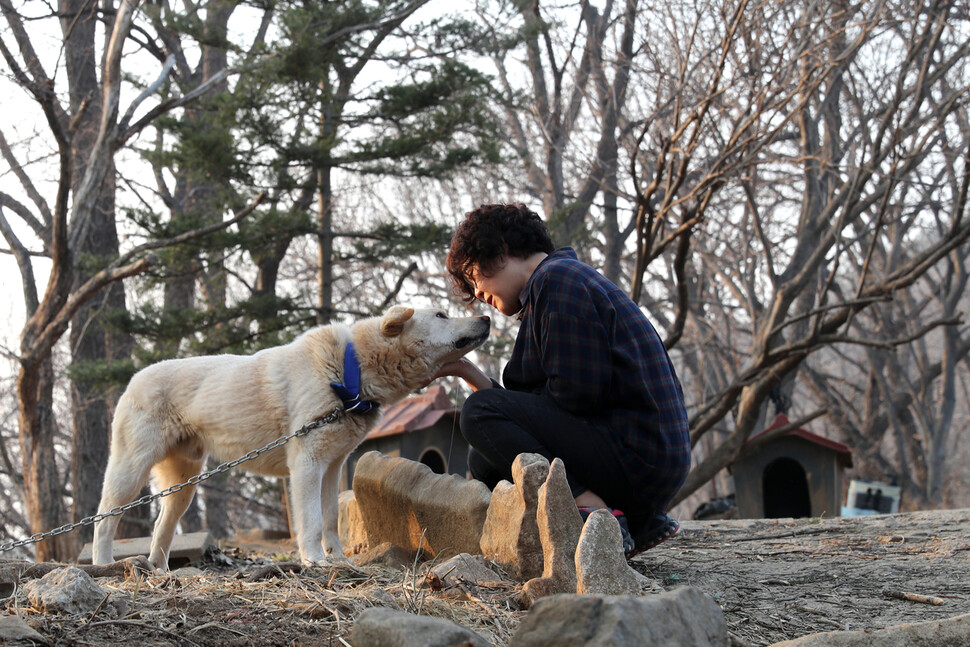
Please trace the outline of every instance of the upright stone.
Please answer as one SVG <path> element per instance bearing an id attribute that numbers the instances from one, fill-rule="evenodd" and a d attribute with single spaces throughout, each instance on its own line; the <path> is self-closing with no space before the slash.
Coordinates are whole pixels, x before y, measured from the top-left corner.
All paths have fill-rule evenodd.
<path id="1" fill-rule="evenodd" d="M 479 554 L 481 535 L 491 496 L 487 486 L 478 481 L 470 481 L 455 475 L 437 475 L 426 465 L 402 458 L 385 456 L 375 451 L 364 453 L 356 464 L 352 488 L 366 533 L 368 546 L 376 546 L 387 541 L 413 551 L 421 549 L 435 557 L 444 550 L 450 555 L 461 553 Z"/>
<path id="2" fill-rule="evenodd" d="M 591 512 L 581 532 L 575 556 L 577 583 L 576 593 L 610 595 L 638 594 L 641 590 L 640 577 L 627 563 L 623 550 L 620 526 L 615 517 L 607 510 L 602 509 Z"/>
<path id="3" fill-rule="evenodd" d="M 539 489 L 537 512 L 537 521 L 544 558 L 542 576 L 528 581 L 523 585 L 521 602 L 528 608 L 539 598 L 559 593 L 575 593 L 577 584 L 575 562 L 575 554 L 583 523 L 566 479 L 565 465 L 557 458 L 552 462 L 546 482 Z"/>
<path id="4" fill-rule="evenodd" d="M 523 581 L 538 577 L 543 573 L 543 552 L 537 522 L 538 491 L 549 475 L 549 461 L 539 454 L 524 453 L 517 456 L 512 466 L 513 484 L 503 480 L 494 488 L 482 533 L 481 550 L 485 558 L 500 564 L 512 578 Z"/>

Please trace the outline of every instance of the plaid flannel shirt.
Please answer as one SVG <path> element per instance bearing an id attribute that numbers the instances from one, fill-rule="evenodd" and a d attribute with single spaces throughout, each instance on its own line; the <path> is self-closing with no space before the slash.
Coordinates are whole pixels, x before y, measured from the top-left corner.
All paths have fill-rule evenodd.
<path id="1" fill-rule="evenodd" d="M 614 284 L 578 259 L 573 249 L 566 247 L 555 251 L 541 262 L 521 293 L 521 324 L 511 356 L 502 376 L 505 388 L 545 395 L 562 408 L 574 414 L 604 423 L 611 433 L 602 440 L 612 448 L 627 477 L 641 495 L 663 510 L 683 483 L 690 466 L 689 430 L 681 386 L 660 336 L 637 305 Z"/>

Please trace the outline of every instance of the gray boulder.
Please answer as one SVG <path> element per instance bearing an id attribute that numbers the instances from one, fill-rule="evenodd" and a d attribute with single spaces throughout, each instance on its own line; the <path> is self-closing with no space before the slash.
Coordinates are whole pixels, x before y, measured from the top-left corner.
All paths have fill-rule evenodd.
<path id="1" fill-rule="evenodd" d="M 631 595 L 640 593 L 642 577 L 628 565 L 623 552 L 621 530 L 616 518 L 606 509 L 594 510 L 589 516 L 581 533 L 575 555 L 575 563 L 577 582 L 576 594 Z"/>
<path id="2" fill-rule="evenodd" d="M 86 615 L 91 613 L 100 606 L 110 616 L 124 615 L 128 608 L 128 601 L 121 597 L 105 600 L 110 594 L 97 584 L 93 578 L 81 569 L 73 566 L 69 566 L 52 571 L 40 579 L 30 581 L 23 585 L 23 590 L 31 604 L 46 613 L 59 614 Z"/>
<path id="3" fill-rule="evenodd" d="M 50 644 L 48 640 L 29 625 L 21 618 L 16 615 L 7 615 L 5 616 L 0 616 L 0 644 L 13 644 L 23 642 L 29 644 Z"/>
<path id="4" fill-rule="evenodd" d="M 351 640 L 352 647 L 399 647 L 403 645 L 420 645 L 424 647 L 490 647 L 490 643 L 476 633 L 445 619 L 417 615 L 381 607 L 372 607 L 362 612 L 358 617 L 352 629 Z"/>
<path id="5" fill-rule="evenodd" d="M 480 555 L 460 554 L 433 566 L 430 570 L 434 577 L 433 579 L 438 582 L 444 587 L 453 587 L 460 583 L 475 584 L 495 583 L 504 580 L 501 576 L 487 566 L 484 558 Z"/>
<path id="6" fill-rule="evenodd" d="M 771 647 L 953 647 L 970 645 L 970 613 L 953 618 L 915 623 L 903 624 L 875 631 L 840 631 L 812 634 L 792 640 L 776 643 Z"/>
<path id="7" fill-rule="evenodd" d="M 512 637 L 508 647 L 725 647 L 729 644 L 726 621 L 721 610 L 711 597 L 692 587 L 681 587 L 672 592 L 646 598 L 626 596 L 557 595 L 539 600 Z"/>
<path id="8" fill-rule="evenodd" d="M 2 566 L 0 569 L 0 602 L 14 595 L 19 581 L 19 575 L 16 568 L 8 566 Z"/>

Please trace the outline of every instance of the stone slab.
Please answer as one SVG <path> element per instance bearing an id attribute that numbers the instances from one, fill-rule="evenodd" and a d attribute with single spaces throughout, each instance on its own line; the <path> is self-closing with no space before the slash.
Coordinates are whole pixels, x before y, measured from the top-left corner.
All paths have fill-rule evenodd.
<path id="1" fill-rule="evenodd" d="M 169 568 L 173 569 L 200 563 L 207 548 L 217 544 L 208 531 L 197 532 L 175 535 L 169 554 Z M 128 557 L 141 556 L 147 556 L 150 552 L 151 536 L 114 540 L 113 545 L 113 555 L 115 560 L 121 560 Z M 92 560 L 92 543 L 86 543 L 76 561 L 80 564 L 90 564 Z"/>

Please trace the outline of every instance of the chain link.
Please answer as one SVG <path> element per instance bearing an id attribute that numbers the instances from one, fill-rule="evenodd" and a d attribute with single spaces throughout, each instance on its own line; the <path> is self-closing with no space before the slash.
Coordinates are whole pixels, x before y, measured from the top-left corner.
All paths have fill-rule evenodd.
<path id="1" fill-rule="evenodd" d="M 134 501 L 62 526 L 49 531 L 35 534 L 27 538 L 0 545 L 0 554 L 16 548 L 36 543 L 42 540 L 72 531 L 83 526 L 91 525 L 111 516 L 118 516 L 130 509 L 144 505 L 178 492 L 188 486 L 194 486 L 217 474 L 225 472 L 243 463 L 253 460 L 262 454 L 285 444 L 294 438 L 304 436 L 313 430 L 336 421 L 343 409 L 338 409 L 325 416 L 312 421 L 291 434 L 278 438 L 259 449 L 253 450 L 238 458 L 221 464 L 211 470 L 191 477 L 186 482 L 173 485 L 157 493 L 144 496 Z"/>

